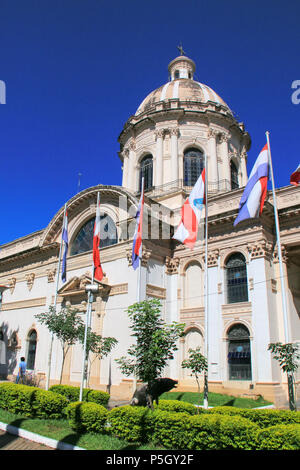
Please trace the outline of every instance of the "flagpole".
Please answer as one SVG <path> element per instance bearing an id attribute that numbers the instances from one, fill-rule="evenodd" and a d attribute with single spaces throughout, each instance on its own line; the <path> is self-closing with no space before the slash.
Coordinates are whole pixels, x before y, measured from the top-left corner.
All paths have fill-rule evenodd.
<path id="1" fill-rule="evenodd" d="M 56 283 L 55 291 L 54 304 L 54 309 L 56 312 L 57 301 L 57 297 L 59 281 L 60 267 L 61 263 L 61 259 L 63 240 L 61 240 L 59 254 L 58 264 L 57 268 Z M 46 380 L 46 390 L 50 389 L 49 388 L 50 379 L 51 365 L 52 353 L 54 336 L 52 332 L 51 334 L 50 345 L 49 351 L 48 362 L 48 368 Z M 65 220 L 67 206 L 67 204 L 65 203 L 62 229 L 63 231 Z"/>
<path id="2" fill-rule="evenodd" d="M 143 238 L 141 233 L 141 245 L 140 250 L 141 256 L 139 261 L 138 274 L 137 295 L 137 302 L 140 302 L 141 300 L 141 274 L 142 256 Z M 142 177 L 141 193 L 143 196 L 144 188 L 144 177 Z M 143 228 L 143 219 L 141 222 Z"/>
<path id="3" fill-rule="evenodd" d="M 207 362 L 208 367 L 208 271 L 207 267 L 208 255 L 208 200 L 207 196 L 208 192 L 207 156 L 205 152 L 205 355 Z M 207 409 L 208 407 L 208 370 L 204 372 L 204 408 Z"/>
<path id="4" fill-rule="evenodd" d="M 282 305 L 284 320 L 285 342 L 288 343 L 289 341 L 289 333 L 288 316 L 287 309 L 286 294 L 284 278 L 282 259 L 282 254 L 280 236 L 280 230 L 279 223 L 277 206 L 275 189 L 273 169 L 271 154 L 270 144 L 269 137 L 269 133 L 267 130 L 266 134 L 268 149 L 269 162 L 271 175 L 272 186 L 273 200 L 274 211 L 276 232 L 277 242 L 277 246 L 279 263 L 280 273 L 281 289 L 282 293 L 281 298 L 282 296 Z"/>
<path id="5" fill-rule="evenodd" d="M 137 302 L 138 304 L 141 300 L 141 273 L 142 257 L 143 237 L 141 239 L 141 245 L 140 250 L 141 256 L 139 260 L 138 274 L 137 283 Z M 137 379 L 136 374 L 134 374 L 133 381 L 133 393 L 135 393 L 137 386 Z M 144 177 L 142 177 L 141 191 L 141 195 L 143 195 L 144 191 Z M 143 228 L 143 219 L 141 222 Z"/>
<path id="6" fill-rule="evenodd" d="M 85 328 L 83 348 L 82 370 L 81 379 L 79 398 L 79 401 L 82 401 L 83 395 L 83 391 L 85 379 L 86 365 L 88 359 L 87 342 L 87 336 L 88 328 L 90 325 L 91 312 L 92 308 L 93 294 L 91 290 L 89 290 L 88 293 L 88 302 L 86 314 Z M 97 200 L 96 213 L 99 206 L 100 200 L 100 192 L 98 192 L 97 195 Z M 92 268 L 92 279 L 91 283 L 93 286 L 94 280 L 94 261 L 93 259 Z"/>

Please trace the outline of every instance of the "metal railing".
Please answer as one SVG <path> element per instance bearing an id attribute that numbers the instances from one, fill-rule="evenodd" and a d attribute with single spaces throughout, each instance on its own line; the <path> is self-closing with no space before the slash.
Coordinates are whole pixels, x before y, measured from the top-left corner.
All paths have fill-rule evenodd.
<path id="1" fill-rule="evenodd" d="M 145 189 L 145 193 L 150 196 L 153 197 L 170 192 L 174 192 L 177 190 L 183 190 L 187 193 L 190 193 L 193 187 L 194 186 L 187 186 L 182 178 L 177 180 L 172 181 L 159 186 L 154 186 L 150 188 Z M 230 191 L 234 190 L 231 187 L 231 181 L 225 179 L 217 181 L 212 181 L 208 182 L 208 194 L 211 195 Z M 135 193 L 136 196 L 140 194 L 140 190 Z"/>

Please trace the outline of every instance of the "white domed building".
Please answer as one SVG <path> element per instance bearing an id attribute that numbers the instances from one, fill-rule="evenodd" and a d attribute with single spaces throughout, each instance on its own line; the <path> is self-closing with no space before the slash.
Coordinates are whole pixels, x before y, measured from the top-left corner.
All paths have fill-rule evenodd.
<path id="1" fill-rule="evenodd" d="M 119 342 L 106 359 L 92 361 L 90 372 L 90 388 L 110 390 L 112 397 L 129 399 L 133 394 L 134 377 L 123 377 L 114 359 L 124 356 L 132 341 L 126 308 L 137 301 L 138 273 L 131 266 L 132 239 L 135 226 L 134 217 L 140 193 L 142 176 L 145 183 L 145 204 L 140 299 L 157 298 L 161 300 L 163 317 L 166 322 L 177 321 L 185 323 L 185 336 L 179 340 L 179 349 L 165 371 L 165 376 L 179 380 L 178 390 L 197 390 L 195 381 L 181 366 L 182 360 L 188 356 L 188 349 L 200 346 L 204 352 L 205 325 L 204 266 L 205 257 L 203 240 L 198 240 L 193 251 L 171 238 L 179 222 L 181 207 L 203 169 L 205 157 L 208 163 L 208 332 L 209 390 L 236 395 L 255 396 L 259 394 L 281 406 L 287 406 L 287 380 L 268 350 L 269 342 L 285 341 L 279 269 L 274 224 L 272 194 L 268 193 L 262 216 L 233 226 L 243 189 L 247 182 L 247 153 L 252 143 L 243 123 L 238 122 L 226 102 L 210 87 L 194 80 L 195 64 L 190 58 L 180 55 L 169 63 L 169 81 L 146 96 L 133 115 L 127 121 L 119 137 L 123 174 L 122 187 L 97 185 L 80 192 L 68 201 L 69 241 L 67 281 L 59 284 L 57 306 L 72 305 L 85 314 L 87 297 L 84 286 L 92 279 L 92 241 L 97 195 L 100 191 L 103 233 L 110 235 L 102 240 L 100 247 L 101 262 L 105 276 L 92 305 L 92 327 L 99 335 L 115 337 Z M 37 322 L 35 315 L 46 310 L 53 304 L 64 208 L 61 208 L 44 229 L 2 246 L 0 253 L 0 285 L 4 286 L 0 316 L 0 373 L 11 378 L 16 374 L 16 365 L 20 356 L 26 356 L 28 367 L 45 379 L 51 337 L 46 328 Z M 300 230 L 300 187 L 287 186 L 276 190 L 279 213 L 288 309 L 289 338 L 294 342 L 300 341 Z M 83 347 L 76 343 L 68 353 L 63 372 L 63 383 L 80 385 Z M 59 342 L 54 341 L 50 383 L 58 383 L 62 356 Z"/>

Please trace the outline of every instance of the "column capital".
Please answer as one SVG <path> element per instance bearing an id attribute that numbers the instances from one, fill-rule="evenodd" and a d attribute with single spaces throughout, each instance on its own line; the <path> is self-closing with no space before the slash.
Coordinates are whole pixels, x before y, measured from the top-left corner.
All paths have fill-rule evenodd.
<path id="1" fill-rule="evenodd" d="M 156 129 L 154 132 L 154 134 L 156 138 L 156 139 L 161 138 L 163 138 L 165 133 L 165 129 Z"/>
<path id="2" fill-rule="evenodd" d="M 180 263 L 180 259 L 176 257 L 174 259 L 168 256 L 165 258 L 166 274 L 170 275 L 177 274 L 178 274 L 178 268 Z"/>

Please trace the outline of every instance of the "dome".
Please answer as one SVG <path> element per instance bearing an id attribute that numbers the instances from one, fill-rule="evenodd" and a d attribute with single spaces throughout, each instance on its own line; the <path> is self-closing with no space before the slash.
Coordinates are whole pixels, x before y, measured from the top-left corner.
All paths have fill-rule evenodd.
<path id="1" fill-rule="evenodd" d="M 170 76 L 170 81 L 153 91 L 142 101 L 135 114 L 137 116 L 145 112 L 149 112 L 158 103 L 176 100 L 187 104 L 182 107 L 190 107 L 191 105 L 200 103 L 205 105 L 210 102 L 218 106 L 223 106 L 226 110 L 232 114 L 228 106 L 222 98 L 210 87 L 193 79 L 193 75 L 195 70 L 195 65 L 193 61 L 187 57 L 183 56 L 179 56 L 170 63 L 168 68 Z"/>

